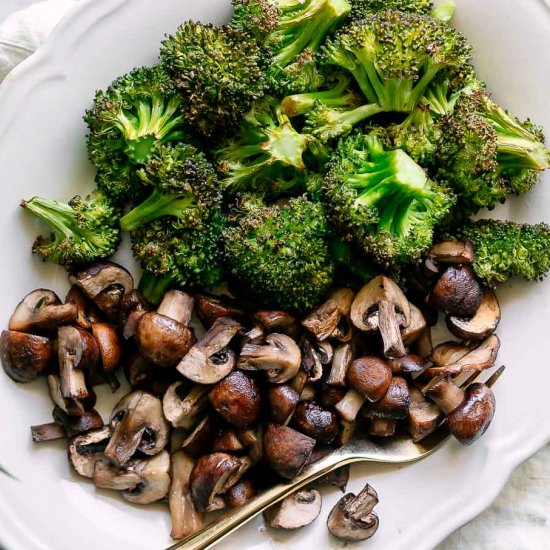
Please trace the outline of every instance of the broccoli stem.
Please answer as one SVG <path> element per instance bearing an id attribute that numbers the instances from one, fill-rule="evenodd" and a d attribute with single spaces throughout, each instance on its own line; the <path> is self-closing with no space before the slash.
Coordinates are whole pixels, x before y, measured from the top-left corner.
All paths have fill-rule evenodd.
<path id="1" fill-rule="evenodd" d="M 174 282 L 170 275 L 157 276 L 149 271 L 144 271 L 139 282 L 138 288 L 144 298 L 154 305 L 159 305 L 164 295 L 169 288 L 174 285 Z"/>
<path id="2" fill-rule="evenodd" d="M 450 22 L 455 14 L 456 8 L 456 3 L 452 0 L 443 0 L 432 12 L 432 17 L 439 19 L 445 22 Z"/>
<path id="3" fill-rule="evenodd" d="M 80 235 L 75 230 L 75 217 L 73 209 L 67 204 L 59 201 L 38 197 L 34 197 L 29 200 L 23 200 L 20 205 L 34 214 L 46 224 L 56 234 L 60 236 L 63 235 L 68 238 L 79 239 Z"/>
<path id="4" fill-rule="evenodd" d="M 367 282 L 377 275 L 377 272 L 369 265 L 355 254 L 349 244 L 338 238 L 334 238 L 329 241 L 329 251 L 337 266 L 343 268 L 351 273 L 360 280 L 361 283 Z"/>
<path id="5" fill-rule="evenodd" d="M 154 189 L 150 196 L 120 219 L 120 227 L 125 231 L 133 231 L 141 225 L 155 220 L 164 216 L 171 216 L 183 218 L 196 208 L 197 204 L 196 198 L 190 194 L 166 194 L 158 189 Z"/>

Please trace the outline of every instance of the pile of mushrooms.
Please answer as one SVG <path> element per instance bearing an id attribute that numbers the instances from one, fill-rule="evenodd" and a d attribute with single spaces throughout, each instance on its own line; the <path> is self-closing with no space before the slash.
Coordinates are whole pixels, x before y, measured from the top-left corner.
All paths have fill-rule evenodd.
<path id="1" fill-rule="evenodd" d="M 493 367 L 500 343 L 494 332 L 500 317 L 499 303 L 492 291 L 483 292 L 469 265 L 474 261 L 470 243 L 437 244 L 416 268 L 408 295 L 386 275 L 373 278 L 356 293 L 350 288 L 335 288 L 304 320 L 279 310 L 243 311 L 231 298 L 170 289 L 156 309 L 141 297 L 128 270 L 109 261 L 99 262 L 70 275 L 71 288 L 63 302 L 52 290 L 36 289 L 20 301 L 0 339 L 0 357 L 6 374 L 17 382 L 27 382 L 44 375 L 53 404 L 53 421 L 30 428 L 35 442 L 67 438 L 69 462 L 77 474 L 92 479 L 97 488 L 117 491 L 129 502 L 143 504 L 167 500 L 172 518 L 172 538 L 183 539 L 202 529 L 208 512 L 242 505 L 278 480 L 291 480 L 308 465 L 355 437 L 387 438 L 405 429 L 417 443 L 445 422 L 460 443 L 471 444 L 489 427 L 496 403 L 490 387 L 476 383 L 463 392 L 455 380 L 459 376 Z M 324 483 L 345 490 L 350 472 L 346 466 L 279 502 L 263 515 L 273 528 L 296 529 L 315 521 L 322 507 L 317 485 Z M 328 527 L 332 535 L 348 540 L 364 540 L 376 532 L 378 519 L 372 510 L 378 498 L 369 485 L 356 496 L 348 493 L 329 514 Z M 122 395 L 105 424 L 96 409 L 95 385 L 106 384 Z M 430 327 L 434 308 L 445 312 L 448 329 L 461 340 L 432 346 Z M 130 390 L 121 390 L 119 370 L 123 372 Z"/>

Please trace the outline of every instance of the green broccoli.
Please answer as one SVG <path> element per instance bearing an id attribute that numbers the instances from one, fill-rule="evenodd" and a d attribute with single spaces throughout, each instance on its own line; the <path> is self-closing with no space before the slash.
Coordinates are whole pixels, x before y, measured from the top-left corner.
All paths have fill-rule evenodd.
<path id="1" fill-rule="evenodd" d="M 136 69 L 129 73 L 116 79 L 105 91 L 97 91 L 92 108 L 86 111 L 84 119 L 89 128 L 88 143 L 88 151 L 91 162 L 98 168 L 98 184 L 104 193 L 115 200 L 123 202 L 133 197 L 138 184 L 133 172 L 135 166 L 145 162 L 154 144 L 178 141 L 185 137 L 184 121 L 180 111 L 180 101 L 175 95 L 170 80 L 162 68 L 158 67 Z"/>
<path id="2" fill-rule="evenodd" d="M 456 9 L 456 5 L 454 0 L 442 0 L 433 10 L 431 14 L 433 17 L 441 20 L 445 22 L 449 22 L 453 19 Z"/>
<path id="3" fill-rule="evenodd" d="M 475 221 L 469 221 L 456 233 L 455 237 L 468 239 L 472 242 L 475 252 L 475 260 L 473 266 L 476 275 L 485 282 L 488 286 L 493 287 L 515 276 L 530 280 L 541 280 L 550 271 L 550 227 L 543 223 L 533 225 L 516 223 L 509 221 L 483 219 Z"/>
<path id="4" fill-rule="evenodd" d="M 145 166 L 137 172 L 144 184 L 154 189 L 150 196 L 121 218 L 120 225 L 123 230 L 131 231 L 143 224 L 164 216 L 179 217 L 180 226 L 193 227 L 199 226 L 212 207 L 221 204 L 221 194 L 218 188 L 217 176 L 213 167 L 206 158 L 204 154 L 191 145 L 181 143 L 176 145 L 158 145 L 153 149 Z"/>
<path id="5" fill-rule="evenodd" d="M 315 90 L 323 81 L 323 75 L 317 66 L 315 54 L 319 49 L 325 38 L 344 22 L 351 9 L 348 0 L 233 0 L 234 12 L 231 23 L 235 27 L 252 35 L 264 50 L 266 70 L 271 90 L 278 95 L 284 95 Z"/>
<path id="6" fill-rule="evenodd" d="M 166 292 L 172 287 L 178 285 L 172 278 L 170 274 L 159 276 L 146 270 L 142 274 L 138 285 L 138 289 L 143 297 L 152 304 L 159 305 Z"/>
<path id="7" fill-rule="evenodd" d="M 288 116 L 283 114 L 280 102 L 272 97 L 268 97 L 256 104 L 251 112 L 247 114 L 238 136 L 228 141 L 217 152 L 219 171 L 222 175 L 222 184 L 224 191 L 233 196 L 245 190 L 265 192 L 275 196 L 298 191 L 302 191 L 307 173 L 306 159 L 309 155 L 321 162 L 328 154 L 324 147 L 313 136 L 299 133 L 293 126 Z"/>
<path id="8" fill-rule="evenodd" d="M 251 107 L 254 102 L 263 96 L 265 89 L 264 77 L 260 67 L 261 52 L 256 42 L 245 33 L 228 26 L 217 27 L 212 25 L 185 21 L 178 29 L 175 34 L 166 38 L 161 49 L 161 62 L 171 76 L 182 102 L 182 111 L 187 122 L 201 135 L 210 139 L 217 139 L 236 130 L 243 116 Z"/>
<path id="9" fill-rule="evenodd" d="M 118 228 L 119 211 L 109 199 L 96 190 L 84 199 L 77 195 L 67 203 L 36 197 L 21 202 L 21 206 L 32 213 L 46 224 L 53 231 L 49 237 L 39 236 L 35 241 L 32 249 L 34 253 L 40 256 L 45 260 L 53 262 L 69 269 L 103 258 L 111 256 L 116 250 L 120 241 L 120 232 Z"/>
<path id="10" fill-rule="evenodd" d="M 424 170 L 402 150 L 385 150 L 381 142 L 374 133 L 367 135 L 356 133 L 341 141 L 329 163 L 324 185 L 323 201 L 326 205 L 329 216 L 345 240 L 354 242 L 383 269 L 396 269 L 401 265 L 414 260 L 432 243 L 434 227 L 449 211 L 454 199 L 451 193 L 429 180 Z"/>
<path id="11" fill-rule="evenodd" d="M 451 80 L 454 89 L 471 73 L 469 62 L 471 48 L 462 35 L 442 21 L 430 17 L 389 10 L 369 15 L 338 32 L 334 38 L 328 40 L 323 49 L 325 61 L 349 71 L 354 77 L 368 103 L 377 104 L 386 111 L 410 112 L 417 106 L 431 82 L 437 77 L 444 75 Z"/>
<path id="12" fill-rule="evenodd" d="M 433 8 L 433 4 L 432 0 L 349 0 L 352 6 L 352 10 L 350 16 L 350 20 L 361 20 L 374 13 L 384 11 L 389 9 L 418 14 L 419 15 L 431 15 Z"/>
<path id="13" fill-rule="evenodd" d="M 231 220 L 234 224 L 223 232 L 226 265 L 235 283 L 235 289 L 241 296 L 254 300 L 256 306 L 274 307 L 302 312 L 310 308 L 323 298 L 333 281 L 334 265 L 330 257 L 327 242 L 329 228 L 321 205 L 310 201 L 304 197 L 292 198 L 284 205 L 265 205 L 260 198 L 247 196 L 240 201 Z"/>
<path id="14" fill-rule="evenodd" d="M 529 121 L 523 123 L 511 116 L 487 96 L 482 88 L 478 86 L 461 95 L 457 101 L 452 115 L 444 116 L 441 120 L 442 139 L 437 153 L 438 177 L 448 183 L 457 193 L 459 210 L 466 215 L 472 214 L 485 207 L 491 209 L 498 203 L 504 202 L 508 194 L 521 194 L 533 188 L 539 179 L 541 171 L 550 167 L 550 153 L 544 145 L 544 141 L 541 129 Z"/>
<path id="15" fill-rule="evenodd" d="M 131 233 L 132 249 L 136 259 L 144 270 L 175 285 L 195 287 L 214 288 L 223 280 L 223 271 L 220 246 L 221 234 L 226 225 L 226 217 L 218 210 L 211 210 L 209 218 L 198 228 L 189 228 L 170 218 L 160 218 L 150 223 L 142 225 Z"/>

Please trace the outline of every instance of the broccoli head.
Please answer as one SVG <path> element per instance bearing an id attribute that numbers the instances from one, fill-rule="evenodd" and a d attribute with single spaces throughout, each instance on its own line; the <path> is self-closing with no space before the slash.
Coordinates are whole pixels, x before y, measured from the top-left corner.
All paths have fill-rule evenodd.
<path id="1" fill-rule="evenodd" d="M 486 285 L 493 287 L 515 276 L 530 280 L 541 280 L 550 271 L 550 227 L 543 223 L 533 225 L 516 223 L 509 221 L 483 219 L 475 221 L 468 221 L 458 232 L 455 237 L 468 239 L 472 242 L 475 252 L 474 270 L 477 276 L 484 281 Z"/>
<path id="2" fill-rule="evenodd" d="M 218 210 L 212 210 L 209 217 L 198 228 L 187 228 L 171 218 L 164 217 L 139 227 L 131 233 L 132 249 L 135 257 L 145 271 L 174 285 L 206 288 L 211 289 L 217 286 L 223 279 L 220 244 L 221 234 L 226 225 L 226 217 Z"/>
<path id="3" fill-rule="evenodd" d="M 21 206 L 32 213 L 46 224 L 51 230 L 51 236 L 39 236 L 35 241 L 32 249 L 34 253 L 40 256 L 45 260 L 53 262 L 69 269 L 103 258 L 111 256 L 116 250 L 120 241 L 120 232 L 118 228 L 119 211 L 109 199 L 96 190 L 91 194 L 84 198 L 76 196 L 66 204 L 58 201 L 36 197 L 22 201 Z"/>
<path id="4" fill-rule="evenodd" d="M 231 23 L 236 28 L 253 36 L 264 51 L 264 62 L 270 86 L 274 93 L 280 95 L 315 90 L 323 81 L 323 75 L 317 66 L 315 54 L 319 49 L 325 38 L 344 22 L 351 9 L 348 0 L 233 0 L 234 12 Z"/>
<path id="5" fill-rule="evenodd" d="M 89 128 L 88 141 L 88 153 L 93 164 L 98 167 L 98 183 L 105 194 L 122 203 L 132 197 L 135 191 L 136 179 L 133 174 L 133 167 L 144 163 L 155 144 L 181 140 L 185 136 L 183 118 L 180 112 L 180 101 L 174 93 L 170 80 L 162 68 L 158 67 L 136 69 L 129 73 L 116 79 L 105 91 L 97 91 L 92 108 L 86 111 L 84 119 Z"/>
<path id="6" fill-rule="evenodd" d="M 355 243 L 380 266 L 385 269 L 394 269 L 417 258 L 432 243 L 434 227 L 448 212 L 454 200 L 451 193 L 429 180 L 424 170 L 402 150 L 385 150 L 381 142 L 374 133 L 367 135 L 356 133 L 341 141 L 328 165 L 323 196 L 329 215 L 344 239 Z"/>
<path id="7" fill-rule="evenodd" d="M 235 282 L 235 291 L 245 297 L 251 298 L 259 306 L 274 307 L 296 311 L 305 311 L 321 300 L 333 281 L 334 265 L 330 257 L 327 242 L 329 229 L 321 204 L 311 202 L 304 197 L 292 198 L 284 205 L 265 205 L 260 198 L 248 196 L 241 200 L 231 220 L 233 224 L 223 232 L 226 265 Z"/>
<path id="8" fill-rule="evenodd" d="M 237 129 L 242 117 L 251 107 L 253 102 L 263 96 L 265 87 L 263 74 L 260 68 L 261 53 L 256 41 L 240 30 L 227 26 L 218 27 L 208 24 L 185 22 L 178 29 L 175 34 L 166 38 L 161 49 L 161 62 L 169 73 L 182 101 L 182 111 L 187 122 L 201 135 L 207 138 L 216 139 L 221 135 L 226 135 Z"/>
<path id="9" fill-rule="evenodd" d="M 445 74 L 455 87 L 471 73 L 469 58 L 471 49 L 462 35 L 442 21 L 431 17 L 393 10 L 389 10 L 369 15 L 338 32 L 334 38 L 328 40 L 323 49 L 325 61 L 349 71 L 354 77 L 368 103 L 379 104 L 385 111 L 410 112 L 416 107 L 431 82 L 439 75 Z"/>
<path id="10" fill-rule="evenodd" d="M 433 4 L 432 0 L 349 0 L 352 6 L 352 10 L 350 16 L 350 20 L 361 20 L 374 13 L 384 11 L 389 9 L 422 15 L 431 15 L 433 8 Z"/>
<path id="11" fill-rule="evenodd" d="M 122 230 L 131 231 L 144 224 L 164 216 L 179 217 L 180 226 L 195 227 L 200 225 L 213 206 L 220 206 L 221 196 L 215 171 L 202 152 L 191 145 L 180 143 L 176 145 L 159 145 L 154 148 L 145 166 L 138 171 L 139 178 L 153 190 L 149 197 L 121 218 L 120 223 Z"/>
<path id="12" fill-rule="evenodd" d="M 245 190 L 263 192 L 276 196 L 287 193 L 301 191 L 307 174 L 306 160 L 309 154 L 321 160 L 328 155 L 326 150 L 313 136 L 300 133 L 294 128 L 288 116 L 283 113 L 281 103 L 273 98 L 269 97 L 256 104 L 246 116 L 240 131 L 236 138 L 230 140 L 217 151 L 218 167 L 223 178 L 222 183 L 223 189 L 231 196 Z"/>

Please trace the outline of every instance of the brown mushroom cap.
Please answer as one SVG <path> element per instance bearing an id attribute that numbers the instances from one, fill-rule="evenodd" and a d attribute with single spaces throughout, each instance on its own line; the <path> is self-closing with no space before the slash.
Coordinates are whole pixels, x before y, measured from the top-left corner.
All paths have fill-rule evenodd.
<path id="1" fill-rule="evenodd" d="M 321 359 L 316 349 L 309 338 L 303 338 L 300 345 L 301 351 L 301 368 L 308 374 L 309 382 L 313 383 L 321 379 L 323 372 L 323 366 L 321 362 Z"/>
<path id="2" fill-rule="evenodd" d="M 212 451 L 213 436 L 215 432 L 215 426 L 210 416 L 205 416 L 194 429 L 185 439 L 182 443 L 181 447 L 192 457 L 197 458 Z"/>
<path id="3" fill-rule="evenodd" d="M 131 293 L 134 287 L 134 282 L 130 273 L 123 267 L 115 263 L 108 261 L 98 261 L 88 266 L 84 269 L 70 276 L 70 281 L 80 287 L 88 298 L 98 306 L 100 310 L 107 314 L 110 317 L 117 317 L 122 301 L 127 294 Z"/>
<path id="4" fill-rule="evenodd" d="M 45 289 L 38 289 L 28 293 L 17 306 L 9 321 L 9 330 L 13 331 L 28 332 L 43 329 L 52 329 L 64 324 L 68 324 L 74 322 L 77 318 L 78 311 L 76 305 L 72 303 L 62 304 L 60 299 L 53 291 Z"/>
<path id="5" fill-rule="evenodd" d="M 107 426 L 93 430 L 81 435 L 75 437 L 69 442 L 68 453 L 69 461 L 71 465 L 77 473 L 84 477 L 93 478 L 95 462 L 103 458 L 103 453 L 110 437 L 111 433 L 111 429 Z"/>
<path id="6" fill-rule="evenodd" d="M 323 406 L 328 407 L 333 407 L 345 397 L 347 391 L 344 387 L 334 386 L 324 384 L 320 392 L 320 401 Z"/>
<path id="7" fill-rule="evenodd" d="M 353 361 L 348 368 L 346 374 L 346 381 L 357 391 L 370 401 L 376 401 L 382 398 L 388 390 L 392 377 L 392 371 L 388 364 L 380 358 L 373 356 L 365 356 Z"/>
<path id="8" fill-rule="evenodd" d="M 233 371 L 224 379 L 214 386 L 209 395 L 210 402 L 216 411 L 229 423 L 240 428 L 245 428 L 257 421 L 260 415 L 262 402 L 259 388 L 255 381 L 251 377 L 240 371 Z"/>
<path id="9" fill-rule="evenodd" d="M 48 338 L 9 330 L 10 331 L 3 330 L 0 339 L 0 359 L 5 372 L 13 381 L 22 383 L 29 382 L 47 371 L 52 355 L 52 343 Z"/>
<path id="10" fill-rule="evenodd" d="M 106 323 L 93 323 L 91 326 L 93 337 L 95 338 L 98 348 L 102 366 L 105 373 L 110 374 L 119 366 L 122 356 L 122 345 L 120 341 L 116 327 L 114 325 Z"/>
<path id="11" fill-rule="evenodd" d="M 240 321 L 244 318 L 244 311 L 232 300 L 226 297 L 222 297 L 208 294 L 195 294 L 196 308 L 196 312 L 199 319 L 206 328 L 209 328 L 217 319 L 225 317 Z"/>
<path id="12" fill-rule="evenodd" d="M 476 313 L 471 317 L 459 317 L 451 315 L 447 315 L 446 322 L 448 328 L 452 334 L 465 340 L 482 340 L 493 333 L 496 329 L 500 321 L 501 314 L 498 299 L 493 291 L 489 291 L 484 294 Z"/>
<path id="13" fill-rule="evenodd" d="M 405 378 L 398 376 L 394 376 L 391 380 L 387 391 L 383 397 L 375 403 L 370 403 L 364 414 L 371 418 L 379 418 L 395 420 L 406 418 L 409 410 L 410 402 L 410 393 L 408 384 Z"/>
<path id="14" fill-rule="evenodd" d="M 226 453 L 213 453 L 202 457 L 196 461 L 190 476 L 190 489 L 193 500 L 198 511 L 203 512 L 208 510 L 215 496 L 223 493 L 237 482 L 241 475 L 241 460 L 233 456 Z"/>
<path id="15" fill-rule="evenodd" d="M 301 354 L 300 349 L 293 339 L 283 334 L 273 333 L 267 336 L 263 345 L 247 344 L 242 348 L 238 363 L 239 368 L 245 370 L 265 370 L 269 381 L 273 383 L 285 383 L 295 376 L 300 368 L 301 362 Z"/>
<path id="16" fill-rule="evenodd" d="M 426 302 L 429 306 L 445 311 L 451 315 L 466 316 L 474 314 L 478 308 L 480 304 L 482 296 L 481 288 L 471 268 L 467 266 L 459 266 L 449 266 L 441 276 L 428 296 Z"/>
<path id="17" fill-rule="evenodd" d="M 487 385 L 480 383 L 473 383 L 466 389 L 464 399 L 458 407 L 448 414 L 447 419 L 450 431 L 459 442 L 464 445 L 470 445 L 482 436 L 488 428 L 493 418 L 495 410 L 496 402 L 493 391 Z"/>
<path id="18" fill-rule="evenodd" d="M 243 451 L 245 447 L 239 438 L 238 434 L 238 430 L 236 427 L 228 425 L 223 425 L 219 430 L 214 440 L 212 447 L 212 452 L 222 452 L 233 453 Z"/>
<path id="19" fill-rule="evenodd" d="M 64 426 L 68 437 L 73 437 L 90 431 L 91 430 L 98 429 L 103 427 L 103 421 L 98 412 L 94 409 L 87 411 L 80 416 L 70 416 L 62 409 L 56 406 L 52 413 L 53 419 Z"/>
<path id="20" fill-rule="evenodd" d="M 265 331 L 267 333 L 279 333 L 287 335 L 294 339 L 298 338 L 300 330 L 300 327 L 295 317 L 287 312 L 280 310 L 259 310 L 252 315 L 251 319 L 253 324 L 261 326 Z"/>
<path id="21" fill-rule="evenodd" d="M 372 537 L 378 528 L 379 522 L 378 518 L 372 510 L 378 502 L 378 497 L 376 492 L 368 483 L 363 490 L 356 496 L 352 492 L 341 498 L 329 514 L 327 521 L 327 526 L 331 534 L 340 539 L 352 542 L 365 540 Z"/>
<path id="22" fill-rule="evenodd" d="M 408 374 L 421 372 L 426 367 L 426 361 L 418 355 L 414 354 L 408 354 L 400 358 L 390 358 L 388 362 L 393 374 Z"/>
<path id="23" fill-rule="evenodd" d="M 472 264 L 475 260 L 475 255 L 472 243 L 466 239 L 467 240 L 455 241 L 447 241 L 433 245 L 428 252 L 428 256 L 432 258 L 437 262 L 441 264 Z"/>
<path id="24" fill-rule="evenodd" d="M 256 491 L 254 485 L 250 479 L 242 479 L 226 491 L 225 498 L 228 505 L 232 508 L 236 508 L 244 505 L 256 495 Z"/>
<path id="25" fill-rule="evenodd" d="M 410 305 L 411 319 L 409 326 L 401 330 L 401 336 L 404 345 L 408 346 L 415 342 L 428 327 L 427 321 L 421 310 L 411 303 Z"/>
<path id="26" fill-rule="evenodd" d="M 115 406 L 111 414 L 110 425 L 113 431 L 110 441 L 105 451 L 105 456 L 116 465 L 120 466 L 128 462 L 136 450 L 151 456 L 159 453 L 165 446 L 168 440 L 169 426 L 163 414 L 161 401 L 152 395 L 141 391 L 135 391 L 122 398 Z"/>
<path id="27" fill-rule="evenodd" d="M 263 513 L 264 518 L 270 527 L 281 529 L 298 529 L 310 524 L 319 516 L 321 509 L 322 501 L 320 493 L 314 489 L 301 489 L 290 495 L 266 509 Z"/>
<path id="28" fill-rule="evenodd" d="M 443 419 L 443 414 L 440 408 L 435 404 L 425 399 L 422 393 L 414 387 L 410 387 L 411 401 L 408 414 L 408 429 L 415 443 L 420 441 L 432 433 L 441 423 Z"/>
<path id="29" fill-rule="evenodd" d="M 302 401 L 297 406 L 292 419 L 292 426 L 299 431 L 323 444 L 329 444 L 338 436 L 339 426 L 337 415 L 334 412 L 324 408 L 312 401 Z"/>
<path id="30" fill-rule="evenodd" d="M 455 410 L 464 400 L 464 392 L 452 379 L 449 375 L 445 376 L 440 376 L 432 379 L 425 388 L 422 389 L 422 393 L 436 403 L 437 406 L 447 414 L 448 414 Z"/>
<path id="31" fill-rule="evenodd" d="M 279 385 L 270 385 L 267 391 L 267 396 L 268 406 L 271 418 L 275 423 L 282 424 L 286 424 L 288 420 L 292 415 L 300 397 L 299 393 L 287 384 L 283 384 Z"/>
<path id="32" fill-rule="evenodd" d="M 77 317 L 75 321 L 76 325 L 86 330 L 90 330 L 92 322 L 99 322 L 101 321 L 99 312 L 96 307 L 87 297 L 82 290 L 76 285 L 72 285 L 65 298 L 65 302 L 75 304 L 77 309 Z"/>
<path id="33" fill-rule="evenodd" d="M 288 427 L 274 424 L 270 424 L 266 429 L 264 436 L 264 456 L 267 462 L 276 473 L 285 478 L 291 479 L 298 475 L 307 462 L 309 457 L 315 446 L 315 440 Z"/>

